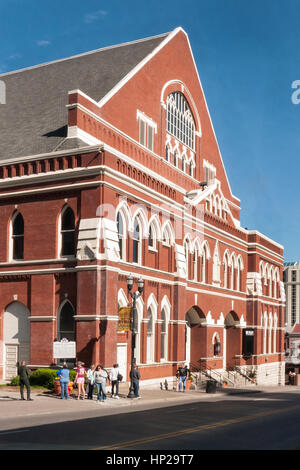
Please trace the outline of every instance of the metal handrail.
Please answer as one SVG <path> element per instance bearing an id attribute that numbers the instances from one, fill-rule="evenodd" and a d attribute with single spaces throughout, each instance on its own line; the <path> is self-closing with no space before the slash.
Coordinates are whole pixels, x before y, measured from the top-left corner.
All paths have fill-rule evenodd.
<path id="1" fill-rule="evenodd" d="M 200 372 L 207 376 L 210 380 L 214 380 L 216 382 L 220 384 L 222 384 L 223 381 L 222 376 L 221 374 L 208 366 L 207 365 L 205 366 L 202 365 L 202 361 L 200 360 L 198 365 L 191 363 L 190 362 L 190 367 L 192 366 L 193 369 L 196 369 L 192 372 Z M 216 378 L 212 376 L 212 372 L 213 373 L 218 377 L 219 375 L 219 379 L 217 381 Z"/>
<path id="2" fill-rule="evenodd" d="M 221 372 L 219 372 L 207 365 L 203 365 L 203 361 L 199 359 L 199 365 L 197 365 L 193 363 L 190 364 L 194 370 L 194 372 L 200 372 L 210 379 L 213 380 L 221 385 L 224 381 L 230 382 L 234 387 L 235 385 L 235 376 L 233 372 L 227 370 L 226 372 L 233 375 L 233 378 L 226 377 L 225 379 Z M 212 376 L 212 373 L 216 375 L 218 379 Z"/>
<path id="3" fill-rule="evenodd" d="M 235 368 L 234 369 L 241 375 L 248 380 L 256 385 L 257 385 L 257 384 L 256 380 L 254 380 L 245 373 L 240 367 L 241 366 L 235 366 Z"/>

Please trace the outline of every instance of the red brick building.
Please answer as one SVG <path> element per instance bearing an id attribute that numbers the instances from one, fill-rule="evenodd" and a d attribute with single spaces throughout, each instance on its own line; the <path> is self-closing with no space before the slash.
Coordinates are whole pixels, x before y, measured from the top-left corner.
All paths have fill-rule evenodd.
<path id="1" fill-rule="evenodd" d="M 6 378 L 14 374 L 16 359 L 24 359 L 33 366 L 48 366 L 53 363 L 53 340 L 65 337 L 76 341 L 77 357 L 87 363 L 101 363 L 109 368 L 118 360 L 128 379 L 131 350 L 130 332 L 118 331 L 118 309 L 130 303 L 126 282 L 129 274 L 145 280 L 144 291 L 137 303 L 138 325 L 136 356 L 143 380 L 157 381 L 174 376 L 178 363 L 187 362 L 195 369 L 201 366 L 223 372 L 236 366 L 256 371 L 258 383 L 284 383 L 284 295 L 282 281 L 283 247 L 256 231 L 250 231 L 240 226 L 240 200 L 232 194 L 187 35 L 180 27 L 171 33 L 94 51 L 73 57 L 1 75 L 6 91 L 6 105 L 0 105 L 0 259 L 0 377 Z M 254 338 L 252 354 L 245 354 L 245 330 Z"/>

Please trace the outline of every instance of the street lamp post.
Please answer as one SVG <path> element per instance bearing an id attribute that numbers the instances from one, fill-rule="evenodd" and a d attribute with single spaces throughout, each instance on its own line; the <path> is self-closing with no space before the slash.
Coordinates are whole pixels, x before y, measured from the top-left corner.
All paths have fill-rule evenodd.
<path id="1" fill-rule="evenodd" d="M 137 316 L 136 301 L 141 295 L 143 291 L 144 287 L 144 280 L 139 278 L 138 283 L 138 289 L 136 292 L 132 292 L 134 281 L 132 274 L 127 279 L 127 285 L 128 291 L 131 296 L 133 301 L 132 304 L 131 327 L 132 334 L 131 357 L 131 381 L 129 393 L 127 398 L 135 398 L 133 382 L 133 373 L 135 362 L 136 332 L 137 334 Z"/>

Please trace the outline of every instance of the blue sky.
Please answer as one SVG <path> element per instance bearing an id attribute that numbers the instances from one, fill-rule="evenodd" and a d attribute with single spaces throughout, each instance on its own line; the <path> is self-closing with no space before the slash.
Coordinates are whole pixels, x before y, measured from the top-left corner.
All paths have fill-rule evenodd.
<path id="1" fill-rule="evenodd" d="M 292 82 L 300 79 L 300 55 L 299 0 L 192 0 L 149 0 L 145 2 L 134 0 L 123 1 L 75 0 L 44 0 L 40 2 L 32 0 L 2 0 L 0 4 L 0 73 L 69 56 L 94 49 L 171 31 L 179 25 L 188 33 L 220 148 L 233 193 L 242 200 L 241 222 L 244 227 L 258 230 L 285 246 L 285 260 L 300 260 L 300 219 L 299 215 L 300 197 L 300 106 L 292 103 Z"/>

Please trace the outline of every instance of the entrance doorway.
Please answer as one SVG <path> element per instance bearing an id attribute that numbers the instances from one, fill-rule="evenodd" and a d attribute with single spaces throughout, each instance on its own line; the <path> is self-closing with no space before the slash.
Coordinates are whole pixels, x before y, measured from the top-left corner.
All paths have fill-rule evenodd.
<path id="1" fill-rule="evenodd" d="M 127 344 L 125 343 L 118 343 L 117 346 L 117 362 L 119 366 L 120 373 L 123 377 L 123 381 L 127 381 Z"/>
<path id="2" fill-rule="evenodd" d="M 205 341 L 203 340 L 204 332 L 204 328 L 201 327 L 201 323 L 205 322 L 205 316 L 202 310 L 196 306 L 191 307 L 185 315 L 186 323 L 185 346 L 186 365 L 191 366 L 189 365 L 199 366 L 199 362 L 201 358 L 204 354 Z"/>
<path id="3" fill-rule="evenodd" d="M 224 361 L 224 369 L 231 370 L 235 368 L 237 356 L 241 354 L 240 347 L 240 328 L 237 328 L 240 322 L 237 314 L 232 310 L 225 318 L 224 338 L 223 343 L 224 355 L 223 353 Z"/>
<path id="4" fill-rule="evenodd" d="M 30 313 L 26 306 L 19 302 L 13 302 L 7 306 L 4 313 L 3 322 L 4 355 L 4 367 L 5 365 L 4 378 L 8 380 L 17 375 L 17 363 L 24 360 L 28 365 L 30 362 L 30 321 L 29 319 Z"/>

